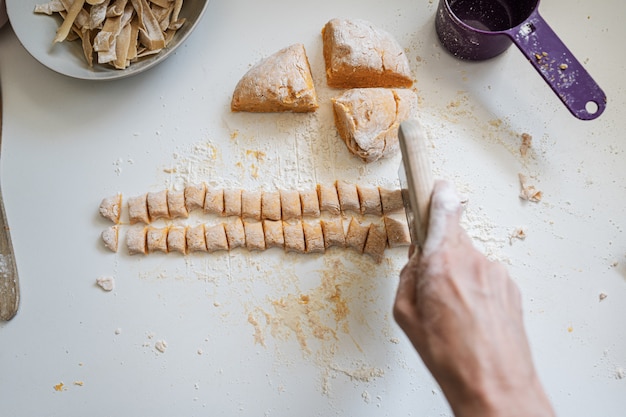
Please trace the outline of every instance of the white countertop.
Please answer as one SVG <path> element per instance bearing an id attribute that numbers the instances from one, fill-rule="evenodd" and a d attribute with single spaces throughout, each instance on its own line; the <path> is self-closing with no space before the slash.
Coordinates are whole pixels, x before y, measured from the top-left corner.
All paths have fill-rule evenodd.
<path id="1" fill-rule="evenodd" d="M 626 315 L 626 61 L 623 55 L 625 2 L 619 1 L 544 0 L 539 10 L 609 96 L 608 110 L 595 122 L 576 121 L 515 48 L 493 60 L 477 64 L 457 61 L 440 48 L 433 30 L 434 1 L 321 1 L 316 2 L 212 0 L 202 23 L 179 50 L 155 69 L 120 81 L 89 82 L 70 79 L 47 69 L 28 55 L 7 24 L 0 32 L 0 76 L 4 105 L 1 172 L 2 188 L 21 280 L 22 300 L 17 317 L 0 325 L 0 414 L 8 416 L 218 415 L 421 416 L 450 414 L 444 397 L 389 314 L 405 250 L 388 251 L 388 260 L 378 266 L 349 252 L 334 249 L 323 256 L 286 255 L 277 250 L 257 254 L 238 250 L 229 255 L 152 255 L 141 257 L 106 252 L 98 237 L 107 224 L 96 212 L 101 199 L 121 191 L 125 197 L 182 185 L 187 180 L 248 188 L 272 186 L 302 188 L 343 178 L 357 183 L 392 185 L 397 179 L 398 157 L 366 166 L 346 153 L 332 126 L 329 99 L 335 92 L 324 87 L 320 29 L 332 17 L 362 17 L 393 33 L 408 53 L 419 97 L 420 118 L 431 134 L 435 175 L 453 180 L 470 201 L 464 222 L 479 247 L 493 259 L 505 262 L 522 291 L 527 328 L 539 374 L 560 416 L 621 416 L 626 405 L 626 331 L 621 321 Z M 257 60 L 297 41 L 306 46 L 322 104 L 316 115 L 254 115 L 229 113 L 230 94 L 239 78 Z M 545 196 L 538 204 L 519 200 L 518 173 L 526 173 Z M 328 291 L 337 285 L 349 311 L 345 319 L 334 314 Z M 519 155 L 520 133 L 533 135 L 533 146 L 527 159 Z M 108 294 L 94 285 L 99 276 L 114 276 L 116 289 Z M 319 302 L 307 315 L 296 307 L 301 293 Z M 303 340 L 299 344 L 292 329 L 295 318 L 301 318 Z M 522 226 L 528 238 L 509 242 L 510 234 Z M 323 339 L 313 335 L 316 317 L 327 332 Z M 295 314 L 288 317 L 275 306 L 280 301 Z M 164 354 L 154 348 L 159 339 L 168 342 Z"/>

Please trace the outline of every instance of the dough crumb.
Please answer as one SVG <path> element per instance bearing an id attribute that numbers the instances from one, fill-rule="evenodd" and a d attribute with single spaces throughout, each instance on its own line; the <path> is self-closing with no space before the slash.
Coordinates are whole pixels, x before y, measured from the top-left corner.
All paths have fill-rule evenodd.
<path id="1" fill-rule="evenodd" d="M 518 174 L 520 183 L 521 189 L 519 196 L 521 199 L 533 202 L 538 202 L 542 200 L 543 195 L 542 191 L 537 190 L 535 186 L 527 184 L 527 177 L 523 174 Z"/>
<path id="2" fill-rule="evenodd" d="M 122 332 L 121 328 L 116 328 L 114 332 L 116 335 L 122 334 L 120 333 Z"/>
<path id="3" fill-rule="evenodd" d="M 618 367 L 615 372 L 615 375 L 616 379 L 623 379 L 626 377 L 626 373 L 624 369 L 620 367 Z"/>
<path id="4" fill-rule="evenodd" d="M 77 386 L 84 386 L 84 382 L 82 381 L 74 381 L 73 384 Z"/>
<path id="5" fill-rule="evenodd" d="M 53 386 L 55 391 L 59 392 L 65 390 L 65 387 L 63 382 L 59 382 L 59 383 Z"/>
<path id="6" fill-rule="evenodd" d="M 522 133 L 521 136 L 522 141 L 520 147 L 520 153 L 522 157 L 526 157 L 529 149 L 531 148 L 532 142 L 532 137 L 530 134 L 526 133 Z"/>
<path id="7" fill-rule="evenodd" d="M 515 239 L 520 240 L 525 240 L 526 236 L 527 236 L 525 231 L 523 228 L 519 227 L 514 230 L 509 237 L 509 244 L 512 245 Z"/>
<path id="8" fill-rule="evenodd" d="M 598 297 L 600 302 L 601 301 L 602 301 L 607 298 L 608 295 L 606 293 L 602 292 L 601 292 Z"/>
<path id="9" fill-rule="evenodd" d="M 112 291 L 115 287 L 115 281 L 113 277 L 106 276 L 108 277 L 100 277 L 96 279 L 96 284 L 103 290 L 108 292 Z"/>
<path id="10" fill-rule="evenodd" d="M 162 340 L 160 340 L 155 343 L 155 349 L 161 353 L 164 353 L 166 350 L 168 346 L 166 341 Z"/>

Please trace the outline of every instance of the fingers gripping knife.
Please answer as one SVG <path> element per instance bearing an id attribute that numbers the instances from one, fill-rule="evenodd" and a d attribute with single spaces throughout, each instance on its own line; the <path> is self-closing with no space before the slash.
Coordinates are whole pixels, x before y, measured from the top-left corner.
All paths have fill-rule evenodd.
<path id="1" fill-rule="evenodd" d="M 402 163 L 399 169 L 400 186 L 412 242 L 416 246 L 423 247 L 428 229 L 431 195 L 434 183 L 433 179 L 424 129 L 416 120 L 404 121 L 400 126 L 398 134 L 402 158 Z"/>

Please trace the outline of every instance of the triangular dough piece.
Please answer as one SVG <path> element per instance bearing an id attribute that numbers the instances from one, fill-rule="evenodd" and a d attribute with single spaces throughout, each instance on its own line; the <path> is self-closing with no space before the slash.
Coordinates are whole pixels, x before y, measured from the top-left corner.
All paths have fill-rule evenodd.
<path id="1" fill-rule="evenodd" d="M 328 86 L 336 88 L 386 87 L 410 87 L 413 83 L 408 60 L 404 51 L 392 35 L 364 20 L 356 19 L 331 19 L 322 30 L 323 48 Z"/>
<path id="2" fill-rule="evenodd" d="M 294 44 L 277 52 L 263 60 L 251 68 L 241 79 L 235 89 L 231 104 L 231 111 L 262 112 L 313 112 L 318 108 L 317 97 L 306 52 L 303 44 Z"/>
<path id="3" fill-rule="evenodd" d="M 392 156 L 400 149 L 397 135 L 399 124 L 413 115 L 417 106 L 417 96 L 411 89 L 359 88 L 346 91 L 339 96 L 332 99 L 336 126 L 339 134 L 351 152 L 366 162 L 372 162 L 384 157 Z"/>

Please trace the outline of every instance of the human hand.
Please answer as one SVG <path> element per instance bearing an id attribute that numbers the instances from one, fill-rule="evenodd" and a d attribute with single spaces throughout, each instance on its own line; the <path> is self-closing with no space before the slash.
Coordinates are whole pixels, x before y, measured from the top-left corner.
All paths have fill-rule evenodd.
<path id="1" fill-rule="evenodd" d="M 523 323 L 520 292 L 501 264 L 490 261 L 473 246 L 470 238 L 459 223 L 462 212 L 461 201 L 450 183 L 437 181 L 433 190 L 428 234 L 422 252 L 411 247 L 409 263 L 402 270 L 394 308 L 394 317 L 406 334 L 441 387 L 456 416 L 553 416 L 553 411 L 540 383 L 534 367 Z"/>

